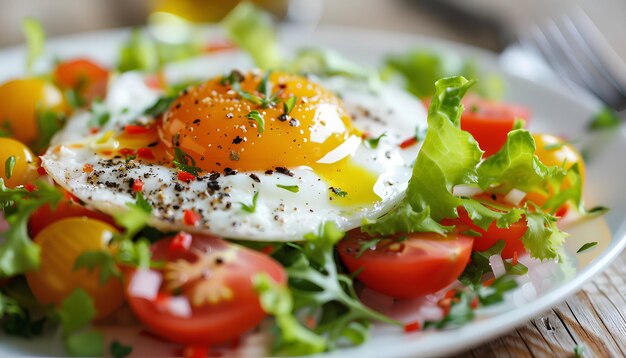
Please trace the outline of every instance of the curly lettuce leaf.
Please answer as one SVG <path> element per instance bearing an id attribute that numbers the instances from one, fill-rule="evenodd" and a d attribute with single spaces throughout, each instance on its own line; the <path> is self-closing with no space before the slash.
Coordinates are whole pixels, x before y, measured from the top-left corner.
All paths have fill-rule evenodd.
<path id="1" fill-rule="evenodd" d="M 247 2 L 242 2 L 223 19 L 221 24 L 226 29 L 229 39 L 242 49 L 250 54 L 257 66 L 263 69 L 275 68 L 281 64 L 281 55 L 273 22 L 269 14 L 263 11 L 254 4 Z"/>
<path id="2" fill-rule="evenodd" d="M 399 232 L 409 233 L 412 232 L 434 232 L 444 236 L 451 228 L 440 224 L 431 217 L 429 207 L 420 212 L 414 211 L 410 204 L 406 202 L 402 202 L 398 207 L 376 220 L 370 220 L 364 219 L 361 231 L 365 232 L 371 235 L 389 236 Z"/>
<path id="3" fill-rule="evenodd" d="M 473 184 L 477 182 L 476 166 L 481 160 L 482 152 L 473 137 L 467 132 L 460 129 L 460 118 L 462 111 L 461 99 L 474 82 L 461 77 L 450 77 L 439 80 L 435 84 L 437 91 L 431 102 L 428 113 L 428 129 L 427 134 L 413 169 L 413 174 L 409 182 L 406 199 L 417 213 L 429 209 L 431 217 L 438 222 L 445 218 L 458 218 L 456 207 L 463 205 L 463 200 L 452 195 L 452 188 L 459 184 Z"/>

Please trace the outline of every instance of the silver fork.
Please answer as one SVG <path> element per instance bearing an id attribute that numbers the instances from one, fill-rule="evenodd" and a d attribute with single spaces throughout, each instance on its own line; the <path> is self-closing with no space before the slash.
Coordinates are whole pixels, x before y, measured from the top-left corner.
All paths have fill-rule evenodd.
<path id="1" fill-rule="evenodd" d="M 533 25 L 526 33 L 521 35 L 519 40 L 522 47 L 530 50 L 535 49 L 555 71 L 559 76 L 566 80 L 571 81 L 589 90 L 608 105 L 617 111 L 626 110 L 626 65 L 611 47 L 606 39 L 583 10 L 575 7 L 542 23 Z"/>

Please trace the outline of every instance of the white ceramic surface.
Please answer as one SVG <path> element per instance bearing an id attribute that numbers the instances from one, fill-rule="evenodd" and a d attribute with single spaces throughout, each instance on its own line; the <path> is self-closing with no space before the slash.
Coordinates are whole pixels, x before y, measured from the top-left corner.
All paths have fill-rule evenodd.
<path id="1" fill-rule="evenodd" d="M 584 94 L 572 92 L 557 84 L 533 82 L 502 70 L 497 57 L 493 54 L 461 45 L 405 34 L 359 30 L 347 28 L 323 27 L 313 34 L 306 34 L 296 31 L 284 31 L 282 36 L 285 47 L 322 46 L 333 48 L 358 62 L 373 66 L 381 62 L 387 53 L 401 53 L 413 47 L 421 47 L 445 52 L 452 56 L 473 57 L 486 72 L 502 73 L 506 86 L 506 99 L 529 107 L 532 111 L 531 129 L 566 136 L 589 148 L 590 158 L 587 169 L 586 197 L 587 206 L 603 205 L 612 209 L 604 219 L 591 221 L 568 229 L 572 236 L 567 240 L 566 249 L 572 254 L 585 242 L 596 241 L 600 243 L 595 249 L 581 255 L 572 255 L 571 269 L 546 262 L 545 276 L 523 279 L 520 288 L 508 295 L 504 303 L 479 312 L 475 321 L 459 329 L 446 331 L 404 334 L 394 327 L 376 326 L 370 340 L 362 346 L 344 349 L 328 354 L 337 357 L 362 357 L 439 356 L 464 350 L 500 335 L 556 304 L 577 290 L 581 285 L 607 266 L 626 246 L 626 192 L 623 188 L 623 179 L 626 175 L 626 127 L 622 126 L 619 130 L 592 136 L 586 134 L 585 126 L 591 117 L 601 106 L 596 100 Z M 87 55 L 107 64 L 114 64 L 119 43 L 128 35 L 128 30 L 116 30 L 50 40 L 47 45 L 48 53 L 62 57 Z M 58 356 L 64 354 L 58 335 L 51 332 L 43 338 L 29 341 L 0 335 L 0 356 Z M 136 356 L 160 356 L 172 354 L 174 346 L 161 344 L 130 329 L 112 328 L 113 334 L 134 345 Z M 23 72 L 24 48 L 13 48 L 0 51 L 0 81 L 17 76 Z M 245 344 L 247 353 L 260 354 L 254 348 L 263 341 L 254 336 Z"/>

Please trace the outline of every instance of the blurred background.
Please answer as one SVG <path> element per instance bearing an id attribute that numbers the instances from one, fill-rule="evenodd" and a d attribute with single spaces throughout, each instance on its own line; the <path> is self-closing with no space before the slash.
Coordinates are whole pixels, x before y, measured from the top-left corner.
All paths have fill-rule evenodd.
<path id="1" fill-rule="evenodd" d="M 503 52 L 511 66 L 526 69 L 527 75 L 544 76 L 538 66 L 526 66 L 528 59 L 517 59 L 519 53 L 539 52 L 545 62 L 557 67 L 555 72 L 570 77 L 573 72 L 578 77 L 573 79 L 594 92 L 619 111 L 626 107 L 626 0 L 348 0 L 253 0 L 285 22 L 297 23 L 312 28 L 327 24 L 399 31 L 460 42 L 498 52 Z M 26 15 L 39 19 L 49 37 L 105 29 L 144 25 L 151 13 L 168 12 L 191 21 L 210 23 L 219 21 L 239 0 L 131 0 L 0 0 L 0 47 L 22 44 L 21 21 Z M 564 31 L 582 14 L 584 24 L 575 21 L 574 32 Z M 588 41 L 574 41 L 573 49 L 566 41 L 569 37 L 584 38 Z M 585 83 L 586 77 L 592 78 L 594 83 Z M 564 19 L 570 22 L 563 22 L 563 13 L 571 14 Z M 544 47 L 550 44 L 554 49 Z"/>

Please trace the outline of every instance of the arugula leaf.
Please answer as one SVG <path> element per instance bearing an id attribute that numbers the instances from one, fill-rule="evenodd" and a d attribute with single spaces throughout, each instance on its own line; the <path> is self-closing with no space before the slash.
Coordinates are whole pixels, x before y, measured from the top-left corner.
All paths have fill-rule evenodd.
<path id="1" fill-rule="evenodd" d="M 621 122 L 620 118 L 617 115 L 612 109 L 608 107 L 604 107 L 597 113 L 593 117 L 588 126 L 589 131 L 594 131 L 615 128 L 619 126 Z"/>
<path id="2" fill-rule="evenodd" d="M 12 176 L 13 170 L 16 163 L 16 159 L 14 155 L 12 155 L 8 157 L 5 162 L 5 176 L 7 180 L 11 178 Z"/>
<path id="3" fill-rule="evenodd" d="M 249 213 L 254 213 L 256 210 L 257 202 L 259 193 L 258 191 L 253 195 L 252 202 L 250 205 L 240 202 L 242 209 L 243 210 Z"/>
<path id="4" fill-rule="evenodd" d="M 589 242 L 584 244 L 575 252 L 577 253 L 581 253 L 590 249 L 594 247 L 599 243 L 597 242 Z"/>
<path id="5" fill-rule="evenodd" d="M 43 182 L 37 182 L 38 189 L 30 193 L 24 189 L 9 189 L 4 185 L 4 181 L 0 177 L 0 208 L 4 208 L 5 218 L 9 225 L 9 229 L 3 233 L 4 239 L 0 244 L 0 277 L 9 277 L 35 269 L 39 266 L 39 247 L 30 238 L 28 234 L 28 220 L 31 214 L 41 206 L 48 203 L 54 208 L 62 197 L 61 193 L 52 186 Z M 9 207 L 13 208 L 11 212 L 7 212 Z"/>
<path id="6" fill-rule="evenodd" d="M 110 348 L 111 349 L 109 349 L 112 356 L 116 358 L 122 358 L 127 356 L 131 354 L 133 350 L 132 346 L 123 344 L 116 340 L 111 343 Z"/>
<path id="7" fill-rule="evenodd" d="M 44 54 L 45 36 L 41 23 L 37 20 L 33 18 L 25 18 L 22 23 L 22 29 L 26 38 L 27 48 L 27 72 L 33 75 L 35 62 Z"/>
<path id="8" fill-rule="evenodd" d="M 291 355 L 295 356 L 306 355 L 324 352 L 327 347 L 325 338 L 304 327 L 296 318 L 292 313 L 294 307 L 292 295 L 287 287 L 278 284 L 266 274 L 262 273 L 256 275 L 253 279 L 254 286 L 259 294 L 261 305 L 265 312 L 274 316 L 276 321 L 276 326 L 281 334 L 274 335 L 275 339 L 272 346 L 272 355 Z"/>
<path id="9" fill-rule="evenodd" d="M 97 251 L 88 251 L 83 253 L 75 260 L 73 268 L 74 271 L 84 268 L 91 272 L 98 267 L 100 270 L 99 277 L 100 285 L 104 285 L 106 283 L 113 277 L 121 279 L 121 272 L 117 266 L 115 259 L 110 251 L 99 250 Z"/>
<path id="10" fill-rule="evenodd" d="M 388 236 L 400 232 L 408 233 L 415 232 L 434 232 L 444 236 L 452 227 L 443 226 L 432 219 L 429 207 L 420 212 L 415 212 L 409 203 L 403 202 L 396 208 L 375 221 L 364 219 L 360 230 L 371 235 L 379 234 L 377 235 Z"/>
<path id="11" fill-rule="evenodd" d="M 174 158 L 173 163 L 176 168 L 180 170 L 191 174 L 197 177 L 202 170 L 196 166 L 196 162 L 195 159 L 178 147 L 174 147 Z"/>
<path id="12" fill-rule="evenodd" d="M 247 2 L 242 2 L 234 9 L 222 20 L 221 25 L 226 29 L 228 38 L 236 44 L 242 49 L 250 54 L 257 66 L 263 69 L 274 68 L 278 66 L 281 62 L 281 55 L 278 46 L 277 38 L 271 17 L 254 4 Z"/>
<path id="13" fill-rule="evenodd" d="M 253 120 L 257 123 L 257 128 L 259 133 L 264 133 L 265 123 L 264 117 L 258 112 L 259 111 L 253 110 L 251 112 L 246 115 L 246 118 Z"/>
<path id="14" fill-rule="evenodd" d="M 291 192 L 294 193 L 300 192 L 299 191 L 299 186 L 297 185 L 286 185 L 276 184 L 277 187 Z"/>

